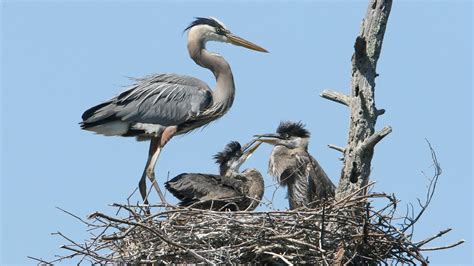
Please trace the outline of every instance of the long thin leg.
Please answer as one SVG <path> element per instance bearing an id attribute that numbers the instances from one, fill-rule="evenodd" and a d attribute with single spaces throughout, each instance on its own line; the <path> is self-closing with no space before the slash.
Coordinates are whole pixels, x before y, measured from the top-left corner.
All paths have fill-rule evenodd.
<path id="1" fill-rule="evenodd" d="M 151 158 L 149 163 L 145 171 L 146 171 L 148 177 L 159 196 L 162 203 L 166 205 L 166 201 L 164 195 L 161 190 L 155 178 L 155 173 L 154 169 L 155 169 L 156 162 L 159 157 L 162 147 L 162 146 L 158 144 L 160 143 L 158 139 L 152 139 L 152 141 L 150 147 Z"/>
<path id="2" fill-rule="evenodd" d="M 174 135 L 177 131 L 177 126 L 170 126 L 165 128 L 160 137 L 154 137 L 151 139 L 149 153 L 147 162 L 146 166 L 139 183 L 139 187 L 140 193 L 143 199 L 145 204 L 148 204 L 147 196 L 146 181 L 146 175 L 153 185 L 159 196 L 163 204 L 167 204 L 164 195 L 161 191 L 157 182 L 156 182 L 154 169 L 159 156 L 162 149 L 166 144 Z"/>
<path id="3" fill-rule="evenodd" d="M 140 193 L 145 204 L 148 204 L 146 184 L 146 177 L 148 177 L 159 196 L 162 203 L 166 203 L 165 198 L 159 187 L 159 186 L 155 178 L 154 168 L 157 160 L 159 156 L 162 149 L 161 142 L 161 138 L 152 138 L 150 144 L 148 159 L 143 173 L 139 183 L 139 187 Z"/>
<path id="4" fill-rule="evenodd" d="M 139 190 L 142 198 L 144 202 L 144 204 L 148 204 L 147 195 L 146 175 L 146 167 L 145 170 L 144 170 L 141 178 L 139 182 Z M 148 166 L 148 161 L 147 164 Z"/>

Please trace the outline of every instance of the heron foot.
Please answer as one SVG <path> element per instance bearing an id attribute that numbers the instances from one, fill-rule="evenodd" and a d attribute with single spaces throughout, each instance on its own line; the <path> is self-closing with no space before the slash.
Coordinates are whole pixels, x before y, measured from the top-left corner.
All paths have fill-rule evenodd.
<path id="1" fill-rule="evenodd" d="M 160 198 L 160 199 L 163 204 L 167 204 L 166 200 L 163 193 L 162 192 L 156 180 L 155 176 L 154 169 L 147 169 L 146 172 L 149 179 L 153 186 L 157 192 Z"/>

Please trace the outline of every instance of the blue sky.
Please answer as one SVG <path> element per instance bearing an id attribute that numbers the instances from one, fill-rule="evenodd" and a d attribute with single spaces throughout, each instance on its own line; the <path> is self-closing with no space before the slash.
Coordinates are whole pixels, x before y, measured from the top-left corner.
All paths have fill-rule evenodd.
<path id="1" fill-rule="evenodd" d="M 234 105 L 227 115 L 203 130 L 174 139 L 165 147 L 157 166 L 158 181 L 162 185 L 168 174 L 172 177 L 183 172 L 217 173 L 211 157 L 231 140 L 246 141 L 254 134 L 274 131 L 280 120 L 302 120 L 312 133 L 310 150 L 336 184 L 341 169 L 340 154 L 327 148 L 327 144 L 345 145 L 347 139 L 348 109 L 317 96 L 324 89 L 333 89 L 348 93 L 350 84 L 350 60 L 353 45 L 368 1 L 341 2 L 327 1 L 270 1 L 147 2 L 118 1 L 30 2 L 1 1 L 1 24 L 1 265 L 32 264 L 27 255 L 49 259 L 55 254 L 65 254 L 58 248 L 65 242 L 49 233 L 60 231 L 79 241 L 88 237 L 82 224 L 57 210 L 56 205 L 83 217 L 97 210 L 113 213 L 108 204 L 124 201 L 136 186 L 146 160 L 148 144 L 129 138 L 99 136 L 80 130 L 78 123 L 84 110 L 119 93 L 132 82 L 126 77 L 139 77 L 153 73 L 172 72 L 198 77 L 214 87 L 213 74 L 195 65 L 188 57 L 184 29 L 195 16 L 213 16 L 219 18 L 235 33 L 268 49 L 270 53 L 264 54 L 224 44 L 209 44 L 208 49 L 223 55 L 231 63 L 237 89 Z M 414 239 L 423 239 L 449 227 L 454 231 L 432 245 L 446 245 L 463 238 L 467 243 L 452 250 L 425 253 L 434 264 L 473 264 L 472 204 L 472 3 L 468 1 L 396 1 L 393 6 L 378 66 L 376 97 L 377 107 L 386 109 L 386 114 L 378 119 L 377 129 L 390 124 L 394 131 L 376 147 L 371 179 L 377 181 L 374 190 L 397 194 L 403 206 L 425 196 L 427 181 L 422 172 L 431 173 L 431 158 L 425 139 L 429 139 L 436 151 L 443 170 L 434 199 L 415 229 Z M 244 166 L 257 168 L 265 173 L 271 148 L 264 145 Z M 274 200 L 275 208 L 286 208 L 285 192 L 279 189 Z M 272 178 L 264 174 L 266 185 L 273 184 Z M 270 198 L 274 189 L 268 188 L 266 195 Z"/>

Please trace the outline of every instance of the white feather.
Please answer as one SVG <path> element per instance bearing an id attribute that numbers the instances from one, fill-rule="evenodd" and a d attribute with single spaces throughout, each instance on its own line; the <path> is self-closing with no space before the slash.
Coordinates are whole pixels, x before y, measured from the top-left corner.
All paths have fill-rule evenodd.
<path id="1" fill-rule="evenodd" d="M 112 121 L 114 122 L 110 122 L 93 127 L 92 127 L 85 129 L 91 131 L 107 136 L 114 136 L 118 135 L 119 136 L 124 134 L 128 132 L 129 127 L 129 123 L 121 121 Z"/>

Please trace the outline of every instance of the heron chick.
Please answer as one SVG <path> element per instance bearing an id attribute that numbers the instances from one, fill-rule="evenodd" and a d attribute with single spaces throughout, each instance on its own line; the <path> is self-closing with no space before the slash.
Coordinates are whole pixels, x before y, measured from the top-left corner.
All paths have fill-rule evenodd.
<path id="1" fill-rule="evenodd" d="M 224 115 L 231 107 L 234 101 L 235 89 L 233 74 L 229 65 L 222 56 L 207 51 L 205 46 L 208 41 L 214 41 L 228 43 L 240 46 L 260 52 L 268 52 L 265 49 L 235 35 L 221 22 L 214 18 L 198 18 L 185 29 L 188 33 L 187 46 L 190 57 L 199 65 L 210 70 L 216 78 L 215 90 L 211 90 L 205 82 L 189 76 L 174 74 L 155 74 L 136 80 L 136 84 L 124 92 L 109 100 L 85 111 L 82 116 L 81 128 L 108 136 L 115 136 L 136 137 L 140 140 L 150 140 L 148 159 L 139 184 L 139 189 L 143 199 L 147 204 L 146 176 L 151 181 L 162 202 L 166 202 L 155 178 L 155 166 L 162 149 L 173 136 L 184 134 L 190 131 L 208 124 Z"/>
<path id="2" fill-rule="evenodd" d="M 308 147 L 310 136 L 309 132 L 301 122 L 281 122 L 277 129 L 276 134 L 270 134 L 256 135 L 258 141 L 268 143 L 274 145 L 269 162 L 268 172 L 277 179 L 280 185 L 288 187 L 288 197 L 290 209 L 296 209 L 304 206 L 311 207 L 310 203 L 323 201 L 335 196 L 335 186 L 326 174 L 315 158 L 308 153 Z"/>
<path id="3" fill-rule="evenodd" d="M 233 141 L 228 144 L 222 152 L 217 153 L 214 157 L 219 165 L 219 175 L 195 173 L 184 173 L 177 176 L 165 183 L 165 187 L 177 198 L 182 202 L 178 203 L 182 206 L 189 206 L 194 208 L 215 210 L 248 211 L 254 210 L 258 205 L 264 193 L 264 181 L 262 176 L 255 168 L 247 169 L 240 173 L 240 167 L 252 154 L 257 149 L 261 143 L 253 141 L 249 143 L 242 148 L 239 142 Z"/>

